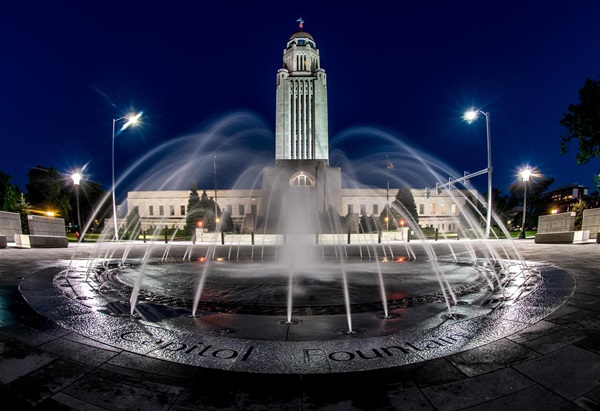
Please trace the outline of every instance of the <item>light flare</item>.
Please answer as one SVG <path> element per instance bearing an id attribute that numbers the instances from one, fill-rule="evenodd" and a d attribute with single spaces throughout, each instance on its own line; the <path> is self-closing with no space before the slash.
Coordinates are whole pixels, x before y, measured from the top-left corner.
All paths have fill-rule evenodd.
<path id="1" fill-rule="evenodd" d="M 127 121 L 125 122 L 120 130 L 121 131 L 125 130 L 127 128 L 131 125 L 133 125 L 137 124 L 143 113 L 144 112 L 140 112 L 140 113 L 126 117 L 127 119 Z"/>

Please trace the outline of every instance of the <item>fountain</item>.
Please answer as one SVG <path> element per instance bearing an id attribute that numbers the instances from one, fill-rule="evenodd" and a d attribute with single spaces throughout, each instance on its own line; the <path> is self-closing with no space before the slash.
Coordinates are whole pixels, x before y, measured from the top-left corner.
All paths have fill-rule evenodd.
<path id="1" fill-rule="evenodd" d="M 479 346 L 518 331 L 550 314 L 566 300 L 573 284 L 571 277 L 557 268 L 523 261 L 510 240 L 485 240 L 479 222 L 482 217 L 465 209 L 463 215 L 464 230 L 475 234 L 472 238 L 431 240 L 411 220 L 411 216 L 397 204 L 395 210 L 414 231 L 413 240 L 381 240 L 378 233 L 359 232 L 349 234 L 339 218 L 329 218 L 285 190 L 271 190 L 269 209 L 277 218 L 266 217 L 253 234 L 226 234 L 222 243 L 219 236 L 203 242 L 155 239 L 148 241 L 112 241 L 112 233 L 97 243 L 78 244 L 73 260 L 26 278 L 20 287 L 26 299 L 39 312 L 67 328 L 108 345 L 163 359 L 210 368 L 265 373 L 329 373 L 384 368 L 421 361 Z M 250 129 L 247 124 L 261 124 L 253 117 L 246 114 L 236 117 L 246 125 L 237 127 L 230 117 L 206 133 L 183 137 L 150 152 L 136 163 L 121 180 L 138 176 L 135 184 L 145 187 L 156 183 L 161 188 L 182 185 L 194 175 L 191 158 L 197 156 L 198 163 L 232 153 L 203 150 L 221 140 L 226 130 Z M 430 176 L 420 173 L 421 178 L 438 179 L 443 167 L 388 135 L 373 133 L 396 143 L 396 151 L 406 156 L 394 160 L 407 166 L 407 176 L 416 168 L 430 170 Z M 182 158 L 155 159 L 174 147 Z M 238 174 L 246 179 L 256 167 L 254 162 Z M 469 195 L 469 190 L 454 190 L 453 196 Z M 174 163 L 182 166 L 177 174 L 168 171 Z M 407 182 L 396 176 L 392 184 L 397 187 Z M 235 158 L 253 158 L 237 151 Z M 162 180 L 156 177 L 161 169 L 166 171 Z M 361 173 L 359 160 L 352 172 Z M 152 165 L 145 173 L 139 174 L 146 164 Z M 40 281 L 53 286 L 40 288 Z M 266 131 L 258 127 L 259 134 L 267 135 Z"/>

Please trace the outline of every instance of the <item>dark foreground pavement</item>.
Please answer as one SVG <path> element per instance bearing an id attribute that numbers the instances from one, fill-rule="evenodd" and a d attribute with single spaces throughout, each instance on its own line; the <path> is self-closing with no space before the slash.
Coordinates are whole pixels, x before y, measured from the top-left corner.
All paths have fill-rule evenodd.
<path id="1" fill-rule="evenodd" d="M 534 244 L 532 240 L 520 240 L 516 243 L 525 260 L 553 263 L 575 276 L 577 284 L 575 292 L 563 306 L 547 317 L 526 329 L 486 345 L 441 358 L 383 370 L 321 375 L 272 375 L 240 373 L 201 368 L 159 360 L 117 349 L 67 330 L 44 318 L 29 307 L 20 294 L 18 287 L 22 278 L 60 259 L 68 259 L 76 249 L 18 249 L 10 247 L 0 250 L 0 407 L 4 410 L 280 410 L 505 410 L 600 410 L 600 245 L 594 243 L 559 245 Z"/>

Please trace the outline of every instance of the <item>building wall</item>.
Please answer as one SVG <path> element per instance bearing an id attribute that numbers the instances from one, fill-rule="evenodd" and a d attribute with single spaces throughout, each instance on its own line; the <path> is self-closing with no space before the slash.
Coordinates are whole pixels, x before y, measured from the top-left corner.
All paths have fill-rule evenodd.
<path id="1" fill-rule="evenodd" d="M 141 218 L 141 230 L 148 230 L 158 227 L 178 228 L 182 230 L 185 226 L 185 219 L 190 191 L 185 189 L 180 191 L 136 191 L 128 193 L 128 213 L 136 206 Z M 467 190 L 459 190 L 443 191 L 438 195 L 433 189 L 427 197 L 426 190 L 418 189 L 411 189 L 419 216 L 419 225 L 424 228 L 429 227 L 437 228 L 441 231 L 456 231 L 469 199 L 474 197 L 473 193 Z M 392 203 L 398 191 L 397 187 L 389 190 L 365 188 L 366 189 L 339 189 L 339 200 L 335 206 L 341 216 L 345 216 L 349 214 L 365 215 L 378 217 L 384 210 L 387 202 Z M 263 190 L 218 190 L 217 195 L 217 203 L 222 211 L 228 210 L 235 223 L 241 223 L 247 214 L 257 215 L 265 212 L 261 207 Z M 214 199 L 214 192 L 207 188 L 206 193 Z M 161 205 L 164 213 L 160 216 Z M 171 209 L 174 209 L 174 215 L 171 215 Z M 153 215 L 149 214 L 152 206 Z M 205 190 L 198 189 L 199 194 Z M 328 198 L 329 201 L 338 195 Z M 183 205 L 185 213 L 181 213 Z"/>

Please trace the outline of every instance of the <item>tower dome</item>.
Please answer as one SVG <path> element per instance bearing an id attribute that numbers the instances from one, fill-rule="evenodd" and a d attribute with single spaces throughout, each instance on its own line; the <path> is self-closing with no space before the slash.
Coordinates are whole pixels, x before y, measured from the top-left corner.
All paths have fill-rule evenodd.
<path id="1" fill-rule="evenodd" d="M 309 33 L 305 31 L 301 30 L 299 30 L 293 34 L 292 35 L 292 36 L 288 39 L 291 40 L 295 38 L 307 38 L 314 41 L 314 40 L 313 36 Z"/>
<path id="2" fill-rule="evenodd" d="M 287 47 L 288 49 L 294 46 L 298 46 L 303 47 L 310 46 L 311 48 L 316 50 L 316 44 L 313 36 L 309 33 L 300 29 L 291 35 L 287 43 Z"/>

